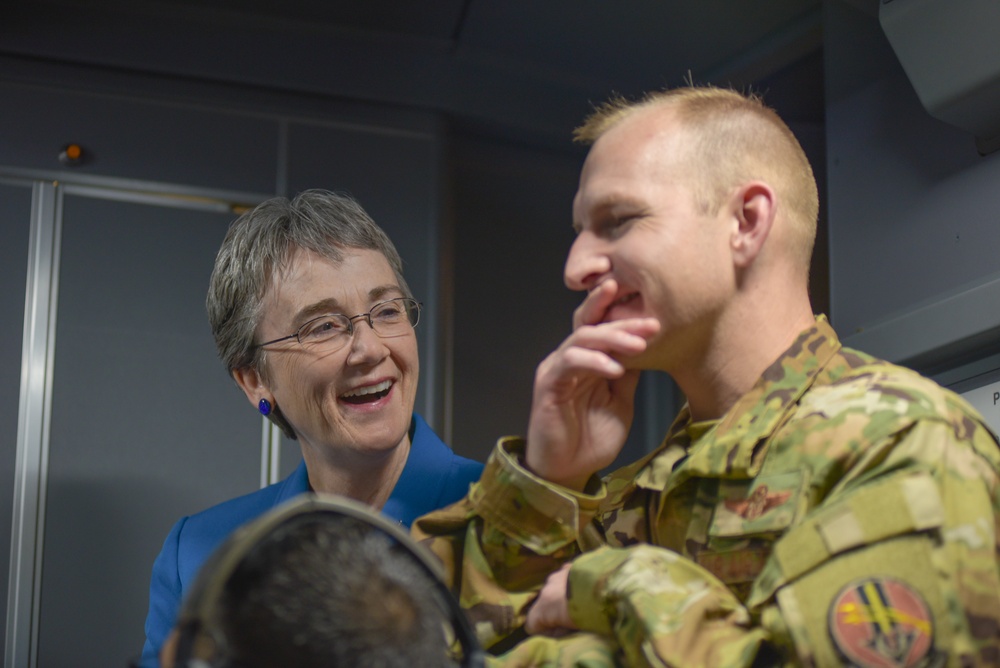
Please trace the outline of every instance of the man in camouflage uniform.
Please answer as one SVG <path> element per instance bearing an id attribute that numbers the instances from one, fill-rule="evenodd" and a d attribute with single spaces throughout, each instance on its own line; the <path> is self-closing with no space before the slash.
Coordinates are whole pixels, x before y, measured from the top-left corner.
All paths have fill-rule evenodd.
<path id="1" fill-rule="evenodd" d="M 564 272 L 569 287 L 589 292 L 574 316 L 574 332 L 539 366 L 527 439 L 503 438 L 465 501 L 421 519 L 415 530 L 443 560 L 484 644 L 506 665 L 750 666 L 754 665 L 963 666 L 1000 665 L 1000 578 L 998 551 L 1000 453 L 995 437 L 963 399 L 912 372 L 842 347 L 825 318 L 812 316 L 806 281 L 818 208 L 816 184 L 803 151 L 782 121 L 756 99 L 713 88 L 689 88 L 651 96 L 638 104 L 608 103 L 577 132 L 592 143 L 574 203 L 575 239 Z M 669 372 L 689 399 L 661 446 L 649 456 L 601 481 L 593 475 L 614 460 L 629 430 L 638 372 L 654 368 Z"/>

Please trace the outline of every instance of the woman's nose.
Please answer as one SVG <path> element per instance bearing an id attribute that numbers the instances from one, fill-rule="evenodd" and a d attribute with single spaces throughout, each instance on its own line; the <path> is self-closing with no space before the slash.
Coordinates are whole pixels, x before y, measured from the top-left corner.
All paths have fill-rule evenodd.
<path id="1" fill-rule="evenodd" d="M 353 330 L 349 347 L 348 364 L 362 364 L 380 361 L 387 353 L 387 348 L 382 339 L 374 330 L 366 316 L 360 316 L 353 322 Z"/>

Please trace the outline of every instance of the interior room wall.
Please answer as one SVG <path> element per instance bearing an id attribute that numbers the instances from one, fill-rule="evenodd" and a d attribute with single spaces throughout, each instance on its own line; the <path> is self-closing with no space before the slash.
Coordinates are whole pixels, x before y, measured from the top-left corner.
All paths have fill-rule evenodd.
<path id="1" fill-rule="evenodd" d="M 562 266 L 573 237 L 570 208 L 585 150 L 571 144 L 567 125 L 564 139 L 533 146 L 481 127 L 442 123 L 440 115 L 394 103 L 365 103 L 315 93 L 295 95 L 274 83 L 257 87 L 229 85 L 194 78 L 141 75 L 119 62 L 112 73 L 95 77 L 89 67 L 34 60 L 16 63 L 0 57 L 0 80 L 13 85 L 7 98 L 20 102 L 0 109 L 0 167 L 30 179 L 54 180 L 64 169 L 55 162 L 56 149 L 84 119 L 102 119 L 87 129 L 103 149 L 86 183 L 100 187 L 106 177 L 131 188 L 150 186 L 159 193 L 181 183 L 193 194 L 246 200 L 313 187 L 345 189 L 355 193 L 402 248 L 411 284 L 425 302 L 439 303 L 438 313 L 420 323 L 424 390 L 419 406 L 461 454 L 484 459 L 500 434 L 524 434 L 535 367 L 569 332 L 572 312 L 581 298 L 562 284 Z M 816 77 L 815 54 L 755 86 L 793 127 L 823 181 L 822 77 Z M 634 432 L 620 460 L 631 460 L 657 444 L 681 399 L 664 376 L 649 374 L 643 379 Z M 125 560 L 143 572 L 128 577 L 142 583 L 171 517 L 203 507 L 210 499 L 188 496 L 178 506 L 160 505 L 149 538 Z M 102 628 L 102 637 L 120 634 L 124 645 L 138 648 L 144 591 L 109 592 L 108 601 L 127 601 L 127 629 Z M 814 285 L 817 310 L 826 310 L 825 234 L 821 234 Z M 43 631 L 41 658 L 59 666 L 58 634 L 51 622 Z M 121 662 L 116 648 L 96 647 L 87 658 L 94 666 Z M 64 509 L 72 504 L 73 493 L 69 486 L 58 494 Z M 73 478 L 72 466 L 62 466 L 59 480 Z M 571 99 L 564 104 L 585 110 L 584 100 Z M 70 424 L 61 431 L 67 444 L 74 434 Z M 69 531 L 59 544 L 73 552 Z M 233 411 L 250 409 L 237 396 Z M 73 448 L 60 448 L 71 463 Z M 216 462 L 205 477 L 219 474 Z M 187 479 L 188 489 L 202 485 Z M 285 471 L 296 462 L 282 461 Z M 87 636 L 82 625 L 75 637 Z"/>
<path id="2" fill-rule="evenodd" d="M 580 298 L 563 285 L 562 263 L 572 241 L 571 206 L 582 158 L 582 151 L 547 152 L 460 134 L 451 138 L 449 150 L 454 241 L 453 405 L 454 441 L 485 458 L 497 437 L 508 434 L 524 435 L 535 367 L 568 334 L 573 310 Z"/>
<path id="3" fill-rule="evenodd" d="M 420 331 L 422 374 L 417 409 L 440 424 L 440 366 L 437 359 L 441 185 L 440 126 L 434 114 L 338 102 L 326 103 L 217 86 L 158 86 L 141 78 L 79 68 L 21 67 L 0 57 L 0 98 L 20 103 L 0 106 L 0 225 L 4 232 L 4 274 L 12 288 L 2 303 L 6 332 L 0 388 L 3 398 L 0 492 L 10 560 L 5 665 L 99 667 L 122 664 L 141 650 L 151 564 L 172 524 L 181 517 L 256 488 L 270 475 L 260 419 L 217 361 L 203 306 L 212 261 L 227 227 L 241 208 L 271 196 L 318 186 L 355 194 L 395 241 L 404 258 L 408 280 L 427 307 Z M 51 318 L 51 328 L 28 318 L 26 340 L 40 340 L 45 349 L 21 359 L 23 314 L 36 312 Z M 82 144 L 89 159 L 77 169 L 59 164 L 59 149 L 70 141 Z M 52 288 L 36 299 L 25 291 L 25 275 L 49 277 Z M 48 234 L 48 247 L 28 253 L 28 231 Z M 32 202 L 47 202 L 36 216 Z"/>
<path id="4" fill-rule="evenodd" d="M 27 262 L 29 253 L 29 236 L 31 205 L 31 188 L 26 184 L 0 180 L 0 227 L 3 231 L 4 243 L 0 244 L 0 283 L 6 287 L 0 294 L 0 320 L 5 324 L 0 329 L 0 602 L 7 600 L 8 580 L 3 575 L 9 572 L 11 539 L 13 495 L 17 455 L 16 446 L 18 434 L 23 327 L 19 326 L 24 321 Z M 0 652 L 5 648 L 5 636 L 0 633 Z M 0 620 L 5 617 L 0 611 Z"/>
<path id="5" fill-rule="evenodd" d="M 979 156 L 972 135 L 933 118 L 925 111 L 878 23 L 878 4 L 846 0 L 827 0 L 824 7 L 827 98 L 828 194 L 832 320 L 848 344 L 932 374 L 963 360 L 995 353 L 1000 334 L 1000 287 L 996 249 L 1000 244 L 1000 187 L 1000 152 Z"/>

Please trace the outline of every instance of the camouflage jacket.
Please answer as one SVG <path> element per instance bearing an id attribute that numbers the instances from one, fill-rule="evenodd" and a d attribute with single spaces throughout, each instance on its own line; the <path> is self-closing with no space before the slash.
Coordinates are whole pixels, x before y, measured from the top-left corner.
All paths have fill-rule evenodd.
<path id="1" fill-rule="evenodd" d="M 498 664 L 533 666 L 748 666 L 752 665 L 965 666 L 1000 664 L 1000 452 L 996 438 L 965 400 L 911 371 L 843 347 L 822 316 L 717 423 L 692 424 L 685 408 L 656 452 L 577 493 L 536 478 L 520 464 L 521 440 L 502 439 L 466 500 L 418 520 L 414 531 L 442 560 L 484 646 L 501 655 Z M 563 639 L 533 637 L 522 642 L 525 610 L 548 573 L 574 559 L 569 578 L 569 613 L 582 632 Z"/>

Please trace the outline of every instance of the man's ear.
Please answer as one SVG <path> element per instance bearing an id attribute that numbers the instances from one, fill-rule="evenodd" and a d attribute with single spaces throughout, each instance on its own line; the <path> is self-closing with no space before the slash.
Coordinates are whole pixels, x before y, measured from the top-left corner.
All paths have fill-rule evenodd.
<path id="1" fill-rule="evenodd" d="M 734 192 L 731 207 L 736 224 L 731 240 L 731 246 L 735 264 L 741 268 L 748 268 L 759 255 L 772 229 L 776 213 L 776 197 L 773 189 L 764 182 L 750 182 L 740 187 Z"/>
<path id="2" fill-rule="evenodd" d="M 256 409 L 261 399 L 266 399 L 273 404 L 274 400 L 268 387 L 264 382 L 260 374 L 255 368 L 249 367 L 245 367 L 232 370 L 232 375 L 235 381 L 243 391 L 250 402 Z"/>

